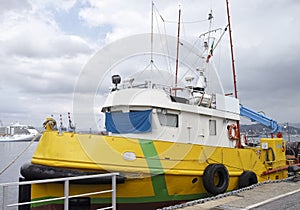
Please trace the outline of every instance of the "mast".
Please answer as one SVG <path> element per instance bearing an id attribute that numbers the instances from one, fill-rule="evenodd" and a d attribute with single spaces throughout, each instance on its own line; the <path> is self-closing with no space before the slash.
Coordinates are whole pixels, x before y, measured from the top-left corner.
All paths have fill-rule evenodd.
<path id="1" fill-rule="evenodd" d="M 234 84 L 234 94 L 235 98 L 238 98 L 238 94 L 236 82 L 236 74 L 234 60 L 233 46 L 232 39 L 231 29 L 230 18 L 229 8 L 229 4 L 228 0 L 226 0 L 227 9 L 228 25 L 229 30 L 230 46 L 231 51 L 232 65 L 233 76 Z"/>
<path id="2" fill-rule="evenodd" d="M 176 91 L 178 80 L 178 62 L 179 52 L 180 36 L 180 24 L 181 12 L 181 8 L 179 7 L 178 23 L 178 27 L 177 40 L 177 47 L 176 62 L 176 67 L 175 82 L 175 97 L 176 95 Z"/>
<path id="3" fill-rule="evenodd" d="M 228 23 L 229 32 L 230 44 L 231 53 L 232 65 L 232 69 L 234 84 L 234 95 L 237 100 L 238 97 L 237 85 L 236 78 L 236 74 L 234 60 L 233 46 L 232 39 L 231 28 L 230 19 L 229 6 L 229 2 L 230 1 L 226 0 L 227 11 Z M 241 143 L 240 128 L 240 124 L 239 120 L 237 120 L 237 124 L 238 134 L 237 147 L 240 148 L 242 147 Z"/>

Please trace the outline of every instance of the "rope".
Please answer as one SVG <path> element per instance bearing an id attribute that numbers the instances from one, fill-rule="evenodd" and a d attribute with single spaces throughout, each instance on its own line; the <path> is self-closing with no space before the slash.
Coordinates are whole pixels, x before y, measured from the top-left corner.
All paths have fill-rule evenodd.
<path id="1" fill-rule="evenodd" d="M 26 150 L 30 147 L 32 143 L 36 140 L 40 133 L 37 133 L 27 146 L 16 156 L 16 158 L 11 161 L 5 168 L 0 171 L 0 175 L 1 175 L 14 163 L 19 159 Z"/>

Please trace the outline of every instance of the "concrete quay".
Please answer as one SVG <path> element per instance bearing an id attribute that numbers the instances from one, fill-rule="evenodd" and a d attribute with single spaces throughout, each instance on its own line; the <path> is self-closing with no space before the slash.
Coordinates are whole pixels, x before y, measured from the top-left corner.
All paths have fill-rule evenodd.
<path id="1" fill-rule="evenodd" d="M 300 209 L 300 181 L 286 181 L 288 182 L 269 183 L 255 187 L 255 188 L 237 193 L 233 195 L 199 204 L 179 209 L 190 210 L 230 210 L 253 209 L 257 210 L 264 209 L 281 210 L 283 209 L 296 210 Z"/>

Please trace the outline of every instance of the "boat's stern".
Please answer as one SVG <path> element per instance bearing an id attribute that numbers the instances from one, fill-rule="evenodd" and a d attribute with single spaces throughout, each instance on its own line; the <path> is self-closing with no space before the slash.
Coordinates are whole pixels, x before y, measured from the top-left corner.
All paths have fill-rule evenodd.
<path id="1" fill-rule="evenodd" d="M 267 176 L 268 179 L 273 180 L 282 179 L 287 177 L 287 169 L 285 152 L 286 150 L 286 141 L 282 138 L 261 138 L 260 143 L 260 145 L 261 149 L 259 150 L 261 154 L 259 154 L 260 156 L 261 161 L 264 163 L 267 170 L 261 174 Z"/>

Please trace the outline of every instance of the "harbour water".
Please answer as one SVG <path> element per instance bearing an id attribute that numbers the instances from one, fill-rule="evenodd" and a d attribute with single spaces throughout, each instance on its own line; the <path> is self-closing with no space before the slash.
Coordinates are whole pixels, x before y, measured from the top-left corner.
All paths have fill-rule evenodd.
<path id="1" fill-rule="evenodd" d="M 20 174 L 20 167 L 25 163 L 31 162 L 30 161 L 38 142 L 0 142 L 0 160 L 1 158 L 0 165 L 0 183 L 16 182 L 19 180 Z M 13 203 L 18 201 L 18 188 L 16 187 L 9 187 L 8 190 L 8 203 Z M 3 192 L 2 188 L 1 190 L 0 188 L 0 208 L 2 208 Z M 13 162 L 26 147 L 27 149 L 15 162 Z M 12 163 L 14 163 L 8 167 L 5 171 L 3 171 L 8 165 Z M 13 209 L 17 209 L 16 207 L 14 208 L 9 208 L 9 210 Z"/>

